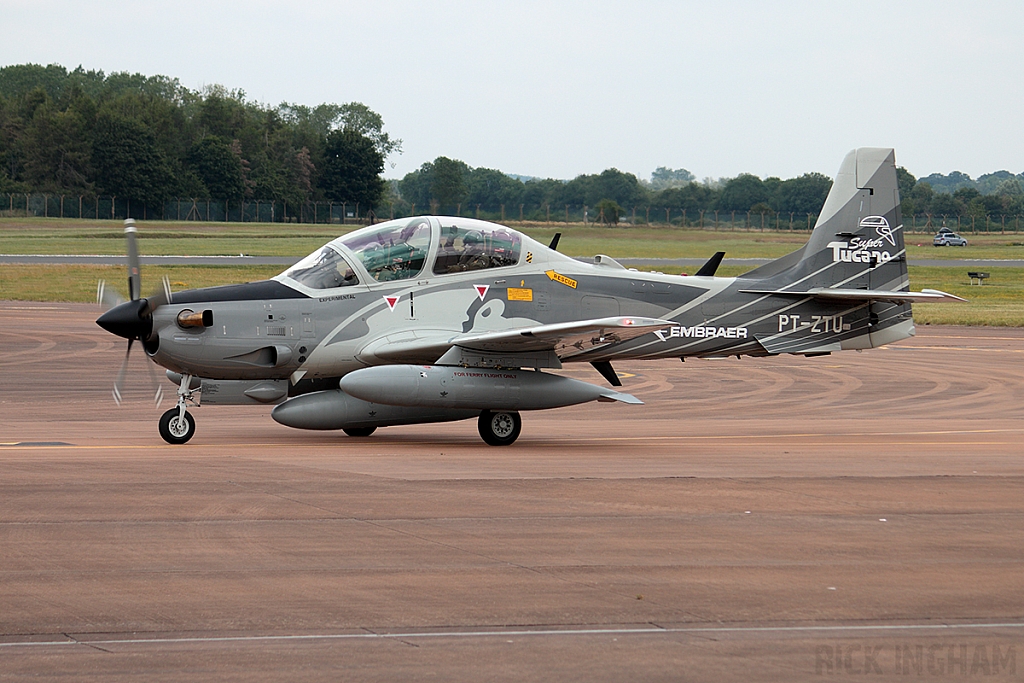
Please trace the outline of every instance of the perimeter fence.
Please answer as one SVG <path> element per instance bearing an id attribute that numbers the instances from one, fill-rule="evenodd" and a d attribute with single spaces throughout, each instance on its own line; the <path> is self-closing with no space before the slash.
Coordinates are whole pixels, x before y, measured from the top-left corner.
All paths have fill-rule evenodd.
<path id="1" fill-rule="evenodd" d="M 17 193 L 0 195 L 0 216 L 106 220 L 136 219 L 165 221 L 336 224 L 366 224 L 390 219 L 424 214 L 461 216 L 493 221 L 538 224 L 671 226 L 721 230 L 806 232 L 813 228 L 818 215 L 813 213 L 704 210 L 649 206 L 625 207 L 617 216 L 608 216 L 601 210 L 585 205 L 524 204 L 487 206 L 481 204 L 444 206 L 434 203 L 424 207 L 403 202 L 374 207 L 368 210 L 357 203 L 310 201 L 296 204 L 281 200 L 247 200 L 175 199 L 153 206 L 115 197 Z M 967 234 L 1019 234 L 1022 216 L 1006 214 L 965 215 L 949 214 L 914 214 L 904 217 L 904 227 L 907 232 L 930 233 L 944 226 Z"/>

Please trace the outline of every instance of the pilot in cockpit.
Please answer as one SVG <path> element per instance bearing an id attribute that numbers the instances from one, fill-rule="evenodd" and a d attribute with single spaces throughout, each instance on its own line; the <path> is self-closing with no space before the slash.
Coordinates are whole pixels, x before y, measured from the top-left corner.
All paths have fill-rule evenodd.
<path id="1" fill-rule="evenodd" d="M 478 231 L 472 231 L 463 236 L 463 242 L 464 248 L 459 260 L 460 270 L 472 270 L 485 269 L 489 267 L 489 260 L 483 240 L 482 234 Z"/>

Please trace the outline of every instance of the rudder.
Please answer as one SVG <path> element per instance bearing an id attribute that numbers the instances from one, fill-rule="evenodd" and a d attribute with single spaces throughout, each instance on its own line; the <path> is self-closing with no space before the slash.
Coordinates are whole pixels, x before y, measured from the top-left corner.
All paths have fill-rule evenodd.
<path id="1" fill-rule="evenodd" d="M 808 241 L 802 249 L 740 277 L 762 280 L 777 287 L 798 286 L 802 289 L 816 287 L 902 291 L 909 288 L 894 152 L 891 148 L 860 148 L 852 151 L 845 157 Z"/>

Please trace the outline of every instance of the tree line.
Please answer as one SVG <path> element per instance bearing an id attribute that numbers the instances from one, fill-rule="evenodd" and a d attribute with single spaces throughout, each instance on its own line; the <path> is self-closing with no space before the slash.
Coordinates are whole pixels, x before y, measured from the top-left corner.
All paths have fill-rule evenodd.
<path id="1" fill-rule="evenodd" d="M 831 179 L 821 174 L 812 173 L 786 180 L 775 178 L 762 179 L 749 173 L 719 181 L 696 182 L 688 170 L 661 167 L 654 172 L 650 181 L 642 181 L 633 174 L 612 168 L 597 174 L 581 175 L 570 181 L 513 177 L 494 169 L 470 167 L 462 161 L 439 157 L 392 184 L 391 197 L 403 203 L 403 208 L 414 206 L 434 213 L 459 211 L 465 215 L 479 207 L 490 213 L 501 205 L 511 211 L 527 205 L 535 214 L 541 206 L 557 212 L 565 206 L 589 206 L 596 221 L 617 222 L 621 216 L 637 207 L 655 207 L 689 214 L 706 211 L 807 214 L 819 211 L 831 187 Z"/>
<path id="2" fill-rule="evenodd" d="M 199 92 L 183 87 L 178 80 L 162 76 L 65 69 L 60 66 L 19 65 L 0 68 L 0 193 L 48 193 L 113 196 L 156 207 L 174 197 L 212 198 L 220 200 L 275 199 L 296 205 L 313 200 L 378 204 L 386 187 L 382 175 L 385 157 L 400 150 L 401 142 L 384 133 L 382 117 L 361 103 L 323 104 L 314 107 L 285 103 L 272 107 L 247 101 L 244 93 L 213 85 Z"/>
<path id="3" fill-rule="evenodd" d="M 442 156 L 397 180 L 383 180 L 384 159 L 401 151 L 401 141 L 388 136 L 381 116 L 361 103 L 269 106 L 248 101 L 243 92 L 213 85 L 196 92 L 165 76 L 149 76 L 27 64 L 0 68 L 0 193 L 39 193 L 115 197 L 155 208 L 174 198 L 282 201 L 294 206 L 317 202 L 357 203 L 383 216 L 437 213 L 542 219 L 587 208 L 591 220 L 613 223 L 637 210 L 689 216 L 719 213 L 802 216 L 818 214 L 831 187 L 831 178 L 817 172 L 786 179 L 748 175 L 699 181 L 686 169 L 657 168 L 647 180 L 614 168 L 568 180 L 521 177 Z M 898 176 L 904 214 L 961 217 L 1024 214 L 1024 176 L 1001 171 L 973 180 L 964 173 L 933 174 L 919 180 L 901 166 Z"/>
<path id="4" fill-rule="evenodd" d="M 581 175 L 570 181 L 512 177 L 494 169 L 470 167 L 462 161 L 439 157 L 392 184 L 388 197 L 402 204 L 402 208 L 441 213 L 460 212 L 467 216 L 480 207 L 492 214 L 499 205 L 511 213 L 525 205 L 536 218 L 544 211 L 558 211 L 564 206 L 592 208 L 592 219 L 614 222 L 637 207 L 651 207 L 692 216 L 711 212 L 799 216 L 818 215 L 833 182 L 821 173 L 810 173 L 786 180 L 775 177 L 761 178 L 752 174 L 698 182 L 687 169 L 658 168 L 647 181 L 613 168 L 594 175 Z M 917 215 L 982 218 L 988 215 L 1024 215 L 1024 173 L 1016 176 L 1004 170 L 972 180 L 964 173 L 934 174 L 919 180 L 903 167 L 898 167 L 897 174 L 904 215 Z"/>

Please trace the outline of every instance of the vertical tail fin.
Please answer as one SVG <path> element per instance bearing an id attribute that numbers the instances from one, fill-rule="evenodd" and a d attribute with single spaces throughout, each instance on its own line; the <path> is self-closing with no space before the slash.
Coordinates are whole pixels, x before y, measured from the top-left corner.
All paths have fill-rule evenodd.
<path id="1" fill-rule="evenodd" d="M 798 251 L 746 274 L 744 278 L 757 279 L 776 287 L 797 287 L 804 289 L 815 287 L 831 287 L 904 291 L 909 288 L 894 152 L 886 148 L 860 148 L 850 152 L 844 159 L 807 244 Z"/>

